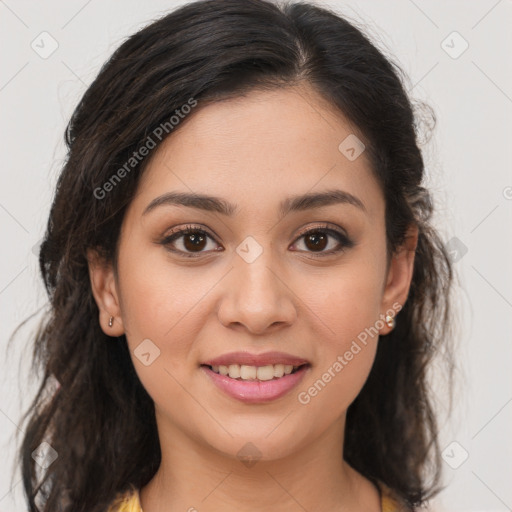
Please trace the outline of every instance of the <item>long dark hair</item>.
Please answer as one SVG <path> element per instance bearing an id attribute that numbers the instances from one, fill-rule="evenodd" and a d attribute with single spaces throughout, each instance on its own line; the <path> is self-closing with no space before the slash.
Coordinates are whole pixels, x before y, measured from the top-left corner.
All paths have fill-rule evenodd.
<path id="1" fill-rule="evenodd" d="M 196 102 L 196 110 L 210 102 L 241 96 L 254 89 L 269 89 L 307 83 L 360 130 L 375 174 L 385 196 L 387 250 L 390 255 L 403 243 L 408 225 L 417 224 L 419 231 L 411 288 L 395 328 L 378 347 L 375 362 L 363 389 L 348 409 L 344 451 L 346 461 L 365 477 L 383 482 L 412 506 L 418 506 L 442 490 L 438 420 L 427 374 L 437 353 L 447 365 L 447 375 L 452 375 L 450 293 L 453 277 L 452 263 L 437 231 L 432 226 L 433 203 L 429 192 L 423 185 L 424 171 L 415 106 L 406 92 L 403 72 L 354 25 L 331 10 L 304 3 L 277 3 L 265 0 L 202 0 L 182 6 L 129 37 L 104 65 L 75 110 L 66 130 L 67 158 L 59 177 L 38 262 L 49 298 L 49 313 L 39 325 L 34 342 L 33 367 L 43 373 L 38 393 L 21 420 L 27 423 L 19 454 L 25 493 L 31 511 L 101 512 L 119 491 L 146 485 L 158 469 L 161 458 L 153 402 L 141 384 L 130 359 L 125 336 L 110 338 L 100 329 L 98 307 L 92 295 L 86 251 L 92 247 L 115 266 L 120 227 L 148 161 L 147 156 L 128 169 L 129 158 L 151 138 L 157 147 L 164 138 L 154 136 L 166 125 L 165 136 L 180 128 L 194 112 L 172 129 L 170 118 Z M 39 465 L 31 454 L 49 446 L 50 466 Z M 113 180 L 123 166 L 122 180 Z"/>

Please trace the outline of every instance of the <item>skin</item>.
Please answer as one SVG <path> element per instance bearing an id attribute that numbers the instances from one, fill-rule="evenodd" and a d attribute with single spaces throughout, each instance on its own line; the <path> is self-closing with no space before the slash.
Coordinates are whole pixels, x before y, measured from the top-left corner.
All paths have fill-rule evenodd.
<path id="1" fill-rule="evenodd" d="M 337 149 L 343 139 L 358 130 L 306 86 L 271 91 L 254 91 L 243 97 L 199 107 L 154 153 L 123 222 L 119 245 L 118 276 L 90 250 L 89 261 L 92 290 L 100 311 L 101 328 L 110 336 L 126 335 L 135 370 L 154 403 L 163 462 L 153 479 L 140 492 L 144 512 L 197 510 L 204 511 L 381 511 L 378 489 L 342 459 L 346 412 L 365 383 L 373 363 L 379 336 L 369 337 L 367 345 L 307 404 L 298 403 L 297 395 L 318 380 L 364 329 L 374 325 L 395 304 L 405 304 L 411 281 L 418 230 L 410 228 L 406 243 L 387 264 L 384 198 L 364 153 L 352 162 Z M 237 350 L 259 353 L 276 350 L 306 358 L 312 365 L 299 387 L 273 403 L 248 405 L 226 396 L 211 383 L 199 366 L 208 359 Z M 143 211 L 154 198 L 168 191 L 193 192 L 219 196 L 239 207 L 233 217 L 183 206 L 164 205 L 143 216 Z M 346 190 L 363 201 L 366 211 L 349 204 L 336 204 L 278 216 L 278 204 L 288 196 L 333 189 Z M 170 252 L 158 242 L 175 227 L 182 228 L 191 223 L 217 235 L 200 246 L 200 257 L 189 258 Z M 346 231 L 355 246 L 325 257 L 314 257 L 340 246 L 332 235 L 318 250 L 299 231 L 326 221 Z M 151 339 L 161 354 L 147 367 L 132 352 L 144 339 Z M 249 264 L 235 250 L 248 235 L 255 239 L 264 252 Z M 257 447 L 260 457 L 251 467 L 241 462 L 238 452 L 249 442 Z M 188 250 L 183 236 L 173 243 L 175 250 Z M 380 323 L 379 335 L 386 335 L 391 329 Z M 114 315 L 114 326 L 108 327 L 109 317 Z"/>

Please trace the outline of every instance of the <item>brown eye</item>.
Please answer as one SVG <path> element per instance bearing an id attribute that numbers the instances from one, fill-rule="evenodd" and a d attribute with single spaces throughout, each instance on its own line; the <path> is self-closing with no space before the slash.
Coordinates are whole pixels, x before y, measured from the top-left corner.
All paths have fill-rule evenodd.
<path id="1" fill-rule="evenodd" d="M 170 251 L 188 257 L 200 256 L 202 253 L 211 252 L 210 250 L 205 250 L 208 246 L 208 240 L 215 241 L 206 231 L 191 226 L 187 226 L 187 228 L 177 231 L 163 239 L 160 243 L 166 247 Z M 214 243 L 212 250 L 219 250 Z"/>
<path id="2" fill-rule="evenodd" d="M 343 251 L 345 249 L 353 247 L 355 244 L 345 234 L 340 231 L 326 227 L 316 227 L 301 234 L 297 240 L 303 239 L 303 241 L 305 248 L 304 252 L 308 252 L 315 256 L 326 256 Z M 330 239 L 335 239 L 338 243 L 336 244 L 330 243 Z M 325 249 L 330 245 L 330 249 L 326 250 Z"/>

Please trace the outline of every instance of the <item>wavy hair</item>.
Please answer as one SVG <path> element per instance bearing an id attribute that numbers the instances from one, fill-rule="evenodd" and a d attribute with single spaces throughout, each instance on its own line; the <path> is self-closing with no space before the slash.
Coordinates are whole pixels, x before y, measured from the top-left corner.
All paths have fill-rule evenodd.
<path id="1" fill-rule="evenodd" d="M 201 0 L 179 7 L 128 37 L 105 63 L 75 109 L 66 129 L 67 158 L 60 172 L 39 257 L 39 267 L 49 299 L 49 309 L 33 337 L 32 368 L 43 375 L 37 394 L 21 419 L 26 425 L 18 456 L 29 511 L 103 512 L 116 495 L 132 486 L 141 488 L 150 481 L 162 461 L 152 400 L 143 387 L 133 367 L 125 336 L 110 338 L 100 329 L 98 307 L 92 294 L 86 250 L 93 248 L 115 267 L 121 223 L 150 157 L 144 157 L 100 200 L 97 193 L 153 132 L 193 98 L 201 105 L 242 96 L 251 91 L 307 84 L 359 129 L 385 199 L 385 221 L 388 258 L 402 245 L 409 225 L 418 225 L 419 233 L 410 292 L 393 331 L 378 346 L 375 361 L 365 385 L 348 410 L 343 454 L 347 462 L 365 477 L 383 482 L 413 507 L 419 506 L 442 490 L 438 419 L 428 374 L 435 356 L 440 354 L 450 377 L 453 372 L 450 295 L 454 276 L 451 260 L 432 222 L 433 200 L 424 183 L 424 170 L 416 108 L 406 92 L 404 72 L 368 39 L 363 31 L 331 9 L 302 2 L 259 0 Z M 45 440 L 58 455 L 49 466 L 39 465 L 31 455 Z M 193 116 L 193 111 L 176 129 Z"/>

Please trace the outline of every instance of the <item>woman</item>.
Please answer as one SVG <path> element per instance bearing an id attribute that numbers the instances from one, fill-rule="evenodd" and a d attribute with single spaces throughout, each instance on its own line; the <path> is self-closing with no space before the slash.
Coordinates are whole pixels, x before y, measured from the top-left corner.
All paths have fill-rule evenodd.
<path id="1" fill-rule="evenodd" d="M 128 38 L 105 64 L 76 109 L 67 129 L 68 158 L 60 176 L 40 256 L 40 266 L 53 310 L 37 334 L 34 358 L 44 369 L 44 381 L 30 410 L 20 455 L 26 495 L 32 511 L 202 510 L 327 510 L 376 511 L 414 510 L 440 491 L 441 468 L 437 424 L 426 376 L 435 353 L 449 349 L 451 263 L 431 220 L 431 194 L 423 186 L 424 167 L 412 108 L 396 68 L 359 30 L 331 10 L 303 3 L 280 4 L 263 0 L 213 0 L 186 4 Z"/>

